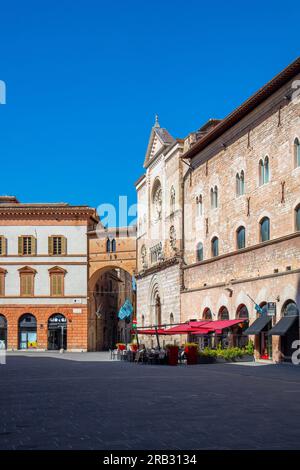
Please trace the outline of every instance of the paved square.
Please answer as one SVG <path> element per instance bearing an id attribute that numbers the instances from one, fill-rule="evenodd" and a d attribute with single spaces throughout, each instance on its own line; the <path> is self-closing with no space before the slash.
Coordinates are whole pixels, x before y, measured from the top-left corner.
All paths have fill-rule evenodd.
<path id="1" fill-rule="evenodd" d="M 287 365 L 252 366 L 225 364 L 171 367 L 139 365 L 121 362 L 105 362 L 107 356 L 98 354 L 34 355 L 7 355 L 7 365 L 0 367 L 1 392 L 0 397 L 0 449 L 173 449 L 300 449 L 300 368 Z"/>

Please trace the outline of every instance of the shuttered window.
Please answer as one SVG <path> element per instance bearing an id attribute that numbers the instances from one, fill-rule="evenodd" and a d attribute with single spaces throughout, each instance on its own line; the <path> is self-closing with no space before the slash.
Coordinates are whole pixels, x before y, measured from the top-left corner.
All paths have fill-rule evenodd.
<path id="1" fill-rule="evenodd" d="M 5 237 L 4 236 L 0 236 L 0 256 L 3 256 L 7 254 L 7 241 Z"/>
<path id="2" fill-rule="evenodd" d="M 23 296 L 33 296 L 34 294 L 34 274 L 30 273 L 21 273 L 20 276 L 20 295 Z"/>
<path id="3" fill-rule="evenodd" d="M 66 238 L 63 236 L 50 236 L 48 239 L 48 249 L 49 255 L 55 256 L 64 255 L 66 254 Z"/>
<path id="4" fill-rule="evenodd" d="M 50 288 L 51 296 L 63 296 L 64 294 L 64 274 L 62 273 L 51 273 L 50 276 Z"/>
<path id="5" fill-rule="evenodd" d="M 5 274 L 4 272 L 0 272 L 0 296 L 2 296 L 2 298 L 5 294 Z"/>
<path id="6" fill-rule="evenodd" d="M 18 240 L 18 251 L 19 255 L 27 256 L 30 255 L 35 255 L 36 253 L 36 239 L 32 236 L 20 236 Z"/>

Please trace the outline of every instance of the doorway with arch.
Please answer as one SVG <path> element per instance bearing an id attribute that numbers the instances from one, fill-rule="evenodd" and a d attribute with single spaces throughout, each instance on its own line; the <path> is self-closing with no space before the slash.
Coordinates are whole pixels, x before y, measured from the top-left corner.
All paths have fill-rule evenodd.
<path id="1" fill-rule="evenodd" d="M 18 324 L 19 338 L 18 346 L 20 350 L 33 349 L 37 349 L 37 324 L 36 317 L 30 313 L 26 313 L 20 317 Z"/>
<path id="2" fill-rule="evenodd" d="M 48 350 L 62 350 L 60 349 L 67 350 L 67 320 L 65 316 L 59 313 L 56 313 L 49 317 L 48 322 Z"/>

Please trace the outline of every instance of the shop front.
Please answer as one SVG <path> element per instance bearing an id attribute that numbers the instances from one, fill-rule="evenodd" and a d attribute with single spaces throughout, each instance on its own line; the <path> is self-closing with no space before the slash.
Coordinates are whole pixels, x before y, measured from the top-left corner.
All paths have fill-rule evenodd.
<path id="1" fill-rule="evenodd" d="M 18 347 L 23 350 L 30 349 L 37 349 L 37 323 L 36 319 L 34 315 L 28 313 L 21 316 L 18 326 L 19 328 L 19 342 Z"/>
<path id="2" fill-rule="evenodd" d="M 243 333 L 244 335 L 249 336 L 255 336 L 255 342 L 254 340 L 256 356 L 260 359 L 272 360 L 272 339 L 269 334 L 272 327 L 272 316 L 269 316 L 266 310 L 263 310 L 263 312 Z"/>
<path id="3" fill-rule="evenodd" d="M 295 350 L 295 345 L 293 346 L 294 341 L 299 340 L 300 336 L 299 331 L 300 327 L 299 318 L 299 310 L 295 302 L 289 301 L 283 306 L 282 316 L 276 325 L 267 333 L 271 341 L 273 336 L 280 336 L 280 344 L 281 360 L 285 362 L 291 362 L 292 355 Z"/>
<path id="4" fill-rule="evenodd" d="M 0 349 L 3 348 L 3 349 L 7 347 L 7 321 L 5 316 L 0 314 Z"/>
<path id="5" fill-rule="evenodd" d="M 62 350 L 60 349 L 67 350 L 67 320 L 65 316 L 61 314 L 57 313 L 49 317 L 48 324 L 48 350 Z"/>

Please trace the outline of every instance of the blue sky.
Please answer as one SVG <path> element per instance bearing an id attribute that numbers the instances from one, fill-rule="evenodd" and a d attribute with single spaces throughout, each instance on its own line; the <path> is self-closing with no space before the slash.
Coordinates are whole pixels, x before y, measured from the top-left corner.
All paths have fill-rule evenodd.
<path id="1" fill-rule="evenodd" d="M 116 204 L 119 195 L 128 195 L 130 204 L 135 202 L 134 182 L 143 172 L 142 166 L 149 135 L 157 112 L 161 126 L 166 127 L 174 137 L 182 137 L 201 126 L 209 117 L 222 118 L 300 54 L 299 29 L 300 2 L 252 1 L 248 3 L 237 1 L 216 1 L 212 3 L 190 0 L 183 1 L 175 0 L 118 0 L 110 2 L 100 0 L 20 1 L 0 2 L 0 45 L 0 80 L 5 80 L 7 87 L 7 105 L 0 105 L 0 118 L 1 194 L 16 194 L 23 202 L 65 201 L 70 203 L 97 206 L 102 202 Z"/>

